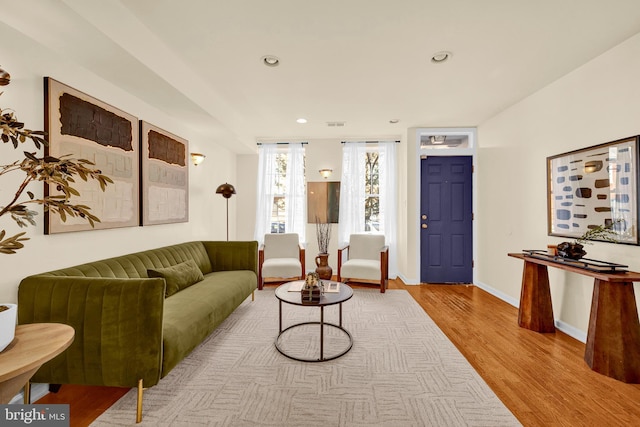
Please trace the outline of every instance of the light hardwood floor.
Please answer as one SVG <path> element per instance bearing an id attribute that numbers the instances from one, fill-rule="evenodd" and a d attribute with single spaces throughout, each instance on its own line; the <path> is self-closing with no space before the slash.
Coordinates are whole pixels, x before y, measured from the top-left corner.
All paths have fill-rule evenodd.
<path id="1" fill-rule="evenodd" d="M 640 385 L 623 383 L 590 371 L 583 359 L 585 345 L 563 333 L 541 334 L 517 327 L 517 309 L 474 286 L 458 285 L 433 285 L 405 286 L 400 280 L 390 281 L 389 289 L 406 289 L 438 325 L 524 426 L 640 426 Z M 50 393 L 36 403 L 70 403 L 71 426 L 86 426 L 128 390 L 105 387 L 65 386 L 56 394 Z"/>

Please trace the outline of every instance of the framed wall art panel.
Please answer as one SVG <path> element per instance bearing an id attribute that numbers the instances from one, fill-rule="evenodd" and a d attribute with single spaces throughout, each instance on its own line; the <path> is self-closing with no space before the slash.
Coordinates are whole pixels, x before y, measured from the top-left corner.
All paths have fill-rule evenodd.
<path id="1" fill-rule="evenodd" d="M 96 222 L 94 228 L 86 221 L 81 218 L 67 217 L 64 223 L 57 215 L 45 214 L 45 234 L 49 234 L 98 229 L 118 228 L 139 225 L 139 153 L 138 118 L 51 78 L 45 76 L 45 130 L 48 136 L 48 145 L 45 154 L 55 157 L 69 154 L 74 158 L 85 159 L 94 163 L 96 168 L 113 180 L 113 184 L 108 185 L 104 193 L 100 188 L 98 182 L 93 180 L 85 181 L 77 179 L 73 187 L 80 192 L 80 196 L 73 196 L 72 203 L 90 206 L 92 214 L 98 217 L 101 222 Z M 53 185 L 46 189 L 49 195 L 61 194 Z"/>
<path id="2" fill-rule="evenodd" d="M 188 222 L 189 206 L 188 141 L 144 121 L 140 121 L 141 149 L 142 159 L 141 163 L 142 185 L 141 195 L 142 217 L 142 225 L 150 225 L 183 222 Z"/>
<path id="3" fill-rule="evenodd" d="M 547 157 L 548 211 L 548 235 L 578 238 L 586 231 L 597 226 L 613 224 L 613 229 L 618 233 L 616 238 L 620 243 L 639 244 L 638 231 L 638 160 L 639 136 L 627 138 L 554 156 Z"/>

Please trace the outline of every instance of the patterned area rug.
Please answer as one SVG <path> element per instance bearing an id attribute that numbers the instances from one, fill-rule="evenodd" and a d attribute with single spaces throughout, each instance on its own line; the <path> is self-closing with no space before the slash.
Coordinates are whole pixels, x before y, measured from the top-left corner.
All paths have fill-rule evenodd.
<path id="1" fill-rule="evenodd" d="M 413 298 L 405 290 L 390 290 L 383 294 L 376 290 L 355 289 L 353 298 L 343 304 L 343 325 L 353 336 L 353 348 L 345 355 L 335 360 L 316 363 L 294 361 L 280 354 L 273 345 L 278 332 L 278 302 L 274 295 L 274 287 L 255 292 L 256 300 L 247 299 L 221 326 L 158 384 L 144 392 L 143 425 L 156 426 L 323 426 L 515 426 L 520 424 Z M 281 347 L 301 357 L 317 357 L 319 353 L 319 327 L 312 325 L 293 329 L 283 334 Z M 135 421 L 136 393 L 134 388 L 95 421 L 93 426 L 133 425 Z M 320 309 L 312 307 L 299 307 L 284 304 L 283 309 L 283 327 L 299 322 L 319 320 Z M 340 353 L 349 342 L 338 328 L 326 328 L 325 357 Z M 325 322 L 338 323 L 338 307 L 333 306 L 325 308 Z"/>

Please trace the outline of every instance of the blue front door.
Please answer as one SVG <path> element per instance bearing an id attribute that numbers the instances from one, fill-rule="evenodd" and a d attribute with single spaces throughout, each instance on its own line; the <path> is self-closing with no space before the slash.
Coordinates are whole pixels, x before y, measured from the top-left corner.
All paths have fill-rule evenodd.
<path id="1" fill-rule="evenodd" d="M 473 279 L 472 212 L 472 156 L 430 156 L 421 160 L 421 192 L 420 231 L 421 259 L 421 283 L 471 283 Z"/>

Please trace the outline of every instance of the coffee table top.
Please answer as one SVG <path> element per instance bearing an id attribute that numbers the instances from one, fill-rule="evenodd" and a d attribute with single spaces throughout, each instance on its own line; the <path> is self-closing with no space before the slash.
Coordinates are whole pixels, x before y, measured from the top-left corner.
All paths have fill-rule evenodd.
<path id="1" fill-rule="evenodd" d="M 321 297 L 319 302 L 315 303 L 302 302 L 300 291 L 289 291 L 289 286 L 292 284 L 297 284 L 305 281 L 294 281 L 292 282 L 288 282 L 281 285 L 275 290 L 275 295 L 279 300 L 290 304 L 304 306 L 327 306 L 337 304 L 339 304 L 348 300 L 353 296 L 353 289 L 344 283 L 340 283 L 339 292 L 326 292 Z"/>

